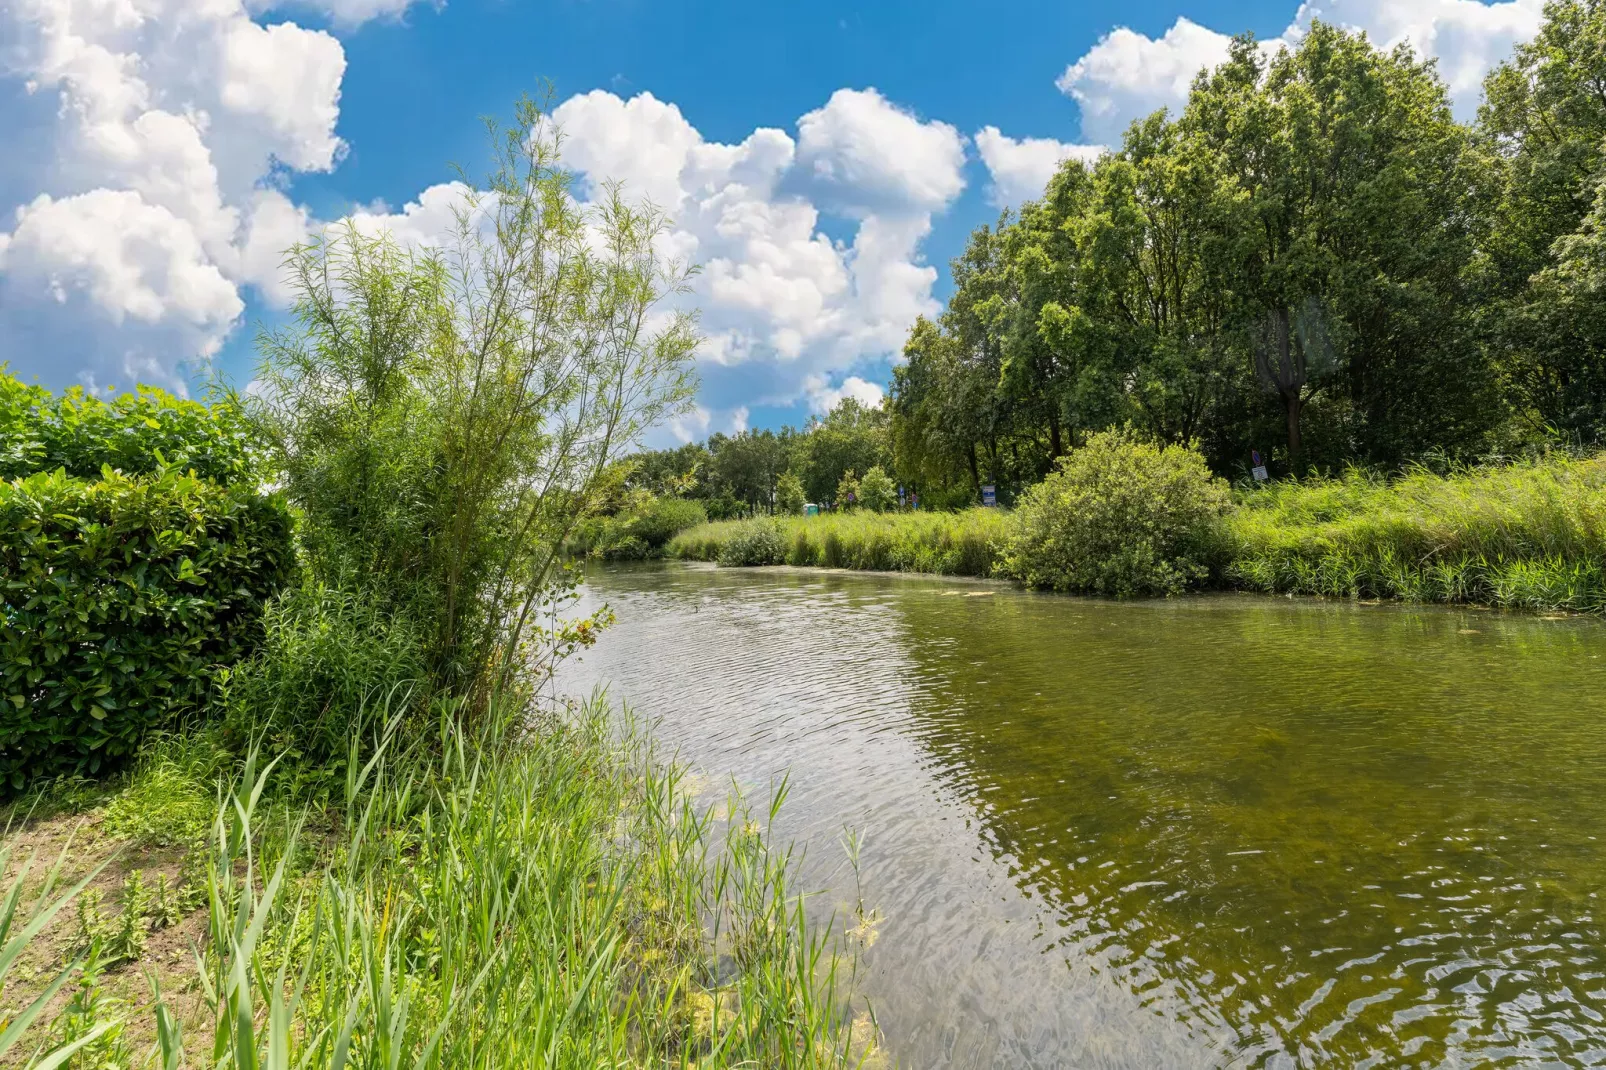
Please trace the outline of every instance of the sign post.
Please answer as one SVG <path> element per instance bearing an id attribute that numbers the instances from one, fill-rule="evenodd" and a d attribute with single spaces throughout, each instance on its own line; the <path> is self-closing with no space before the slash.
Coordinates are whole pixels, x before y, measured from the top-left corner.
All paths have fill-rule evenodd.
<path id="1" fill-rule="evenodd" d="M 1257 450 L 1252 450 L 1252 476 L 1256 482 L 1262 482 L 1267 481 L 1269 477 L 1267 469 L 1263 463 L 1261 456 Z"/>
<path id="2" fill-rule="evenodd" d="M 997 502 L 996 497 L 996 486 L 992 484 L 987 484 L 982 486 L 982 503 L 984 507 L 992 508 L 996 506 Z"/>

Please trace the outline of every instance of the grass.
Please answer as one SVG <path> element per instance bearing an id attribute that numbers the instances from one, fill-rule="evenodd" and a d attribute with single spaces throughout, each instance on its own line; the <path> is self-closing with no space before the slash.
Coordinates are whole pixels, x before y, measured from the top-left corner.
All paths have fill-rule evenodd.
<path id="1" fill-rule="evenodd" d="M 918 512 L 876 514 L 868 512 L 718 522 L 701 525 L 677 535 L 668 545 L 667 553 L 672 559 L 718 561 L 727 545 L 764 525 L 774 525 L 780 536 L 774 559 L 756 563 L 988 577 L 996 574 L 1000 544 L 1006 530 L 1006 517 L 997 510 L 978 508 L 956 513 Z"/>
<path id="2" fill-rule="evenodd" d="M 1505 465 L 1463 469 L 1442 476 L 1419 468 L 1391 478 L 1353 470 L 1339 478 L 1281 482 L 1238 492 L 1224 521 L 1211 580 L 1215 585 L 1254 591 L 1471 604 L 1546 611 L 1606 612 L 1606 454 L 1584 459 L 1557 454 Z M 957 513 L 846 514 L 705 524 L 678 535 L 668 546 L 671 558 L 732 563 L 728 547 L 760 550 L 736 555 L 741 562 L 1003 577 L 1002 552 L 1011 537 L 1012 517 L 995 509 Z M 780 540 L 751 538 L 759 525 L 774 525 Z"/>
<path id="3" fill-rule="evenodd" d="M 1606 455 L 1581 460 L 1558 455 L 1496 467 L 1468 469 L 1442 476 L 1416 469 L 1391 480 L 1353 470 L 1339 479 L 1281 483 L 1244 493 L 1227 521 L 1225 580 L 1232 586 L 1253 590 L 1436 602 L 1456 602 L 1525 609 L 1603 612 L 1606 601 Z"/>
<path id="4" fill-rule="evenodd" d="M 3 981 L 8 1021 L 33 1008 L 33 1029 L 21 1049 L 38 1055 L 83 1040 L 68 1066 L 207 1065 L 222 1067 L 827 1067 L 880 1065 L 870 1018 L 853 1016 L 854 945 L 828 946 L 805 921 L 802 898 L 792 889 L 793 857 L 767 833 L 785 787 L 759 812 L 737 798 L 718 812 L 696 809 L 643 735 L 619 726 L 600 699 L 563 712 L 483 718 L 478 730 L 448 708 L 427 744 L 349 764 L 344 799 L 325 811 L 298 809 L 274 790 L 287 773 L 249 761 L 219 771 L 195 743 L 170 736 L 156 741 L 111 807 L 20 825 L 10 843 L 52 849 L 81 869 L 122 843 L 116 866 L 87 876 L 75 918 L 58 887 L 80 875 L 70 866 L 45 886 L 11 867 L 23 920 L 57 909 L 24 943 L 27 969 Z M 176 865 L 167 847 L 164 870 L 130 873 L 143 845 L 164 839 L 138 823 L 123 828 L 111 816 L 176 798 L 186 813 L 201 789 L 214 793 L 205 844 Z M 186 932 L 194 950 L 174 960 L 173 941 Z"/>

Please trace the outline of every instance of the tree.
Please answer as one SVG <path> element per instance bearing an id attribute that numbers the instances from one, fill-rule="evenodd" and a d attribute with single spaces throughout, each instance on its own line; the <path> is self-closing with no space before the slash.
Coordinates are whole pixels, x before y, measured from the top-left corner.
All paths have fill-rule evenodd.
<path id="1" fill-rule="evenodd" d="M 1470 338 L 1462 271 L 1474 250 L 1467 193 L 1472 184 L 1466 131 L 1452 118 L 1445 89 L 1429 62 L 1420 61 L 1404 46 L 1381 53 L 1364 38 L 1317 21 L 1295 50 L 1284 49 L 1268 63 L 1248 36 L 1234 42 L 1228 62 L 1197 80 L 1182 120 L 1184 132 L 1215 152 L 1237 195 L 1232 213 L 1222 219 L 1234 239 L 1226 255 L 1234 268 L 1230 278 L 1260 378 L 1282 407 L 1289 460 L 1297 469 L 1306 460 L 1301 417 L 1317 396 L 1330 399 L 1350 439 L 1338 451 L 1389 461 L 1434 444 L 1473 446 L 1489 426 L 1493 378 Z"/>
<path id="2" fill-rule="evenodd" d="M 786 515 L 799 515 L 803 513 L 806 503 L 803 487 L 797 476 L 790 472 L 785 472 L 778 478 L 776 486 L 776 511 Z"/>
<path id="3" fill-rule="evenodd" d="M 425 637 L 427 660 L 436 686 L 482 693 L 522 671 L 521 648 L 539 609 L 560 586 L 558 552 L 609 468 L 653 424 L 689 403 L 696 330 L 689 315 L 663 311 L 661 301 L 684 288 L 687 271 L 656 251 L 667 222 L 655 209 L 628 204 L 617 187 L 606 187 L 592 206 L 579 204 L 559 157 L 559 136 L 548 116 L 526 100 L 513 127 L 495 138 L 497 165 L 482 193 L 467 193 L 446 248 L 404 248 L 388 235 L 366 235 L 352 225 L 292 251 L 288 264 L 294 299 L 292 324 L 262 338 L 261 390 L 244 401 L 273 451 L 287 495 L 299 506 L 314 579 L 362 594 Z"/>
<path id="4" fill-rule="evenodd" d="M 1485 304 L 1486 343 L 1512 387 L 1518 412 L 1536 431 L 1548 429 L 1583 440 L 1598 440 L 1606 430 L 1606 292 L 1600 287 L 1603 213 L 1599 193 L 1606 169 L 1606 7 L 1582 0 L 1549 0 L 1540 32 L 1488 77 L 1479 122 L 1481 144 L 1491 162 L 1494 182 L 1477 278 Z"/>
<path id="5" fill-rule="evenodd" d="M 894 508 L 897 503 L 896 485 L 878 464 L 870 468 L 858 483 L 858 499 L 863 508 L 876 512 L 885 512 Z"/>
<path id="6" fill-rule="evenodd" d="M 887 415 L 883 409 L 868 407 L 848 396 L 822 418 L 816 417 L 799 433 L 792 467 L 798 474 L 811 501 L 822 502 L 832 499 L 845 472 L 865 471 L 877 464 L 890 465 Z"/>
<path id="7" fill-rule="evenodd" d="M 860 486 L 853 469 L 848 469 L 841 477 L 836 488 L 834 500 L 834 507 L 840 511 L 849 511 L 859 506 Z"/>

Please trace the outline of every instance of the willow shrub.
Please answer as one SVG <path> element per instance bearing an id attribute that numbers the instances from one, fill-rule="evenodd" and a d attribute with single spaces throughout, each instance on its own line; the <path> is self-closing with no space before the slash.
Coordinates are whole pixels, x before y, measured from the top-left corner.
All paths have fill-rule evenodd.
<path id="1" fill-rule="evenodd" d="M 1201 454 L 1179 445 L 1158 446 L 1119 432 L 1104 432 L 1091 436 L 1086 444 L 1063 458 L 1058 469 L 1020 498 L 1002 564 L 1005 572 L 1031 587 L 1117 596 L 1176 594 L 1207 579 L 1221 543 L 1221 519 L 1231 506 L 1227 484 L 1212 476 Z"/>
<path id="2" fill-rule="evenodd" d="M 96 772 L 133 754 L 146 730 L 174 715 L 204 706 L 217 669 L 250 652 L 260 637 L 260 614 L 292 570 L 291 524 L 283 503 L 243 486 L 228 487 L 170 469 L 148 477 L 128 477 L 107 469 L 97 481 L 75 479 L 58 470 L 0 484 L 0 780 L 20 788 L 28 777 Z"/>
<path id="3" fill-rule="evenodd" d="M 1269 591 L 1446 602 L 1468 602 L 1529 609 L 1606 610 L 1606 456 L 1582 459 L 1556 455 L 1503 466 L 1469 469 L 1443 476 L 1417 469 L 1392 480 L 1355 470 L 1338 479 L 1279 483 L 1244 494 L 1228 525 L 1231 559 L 1225 577 L 1236 586 Z"/>

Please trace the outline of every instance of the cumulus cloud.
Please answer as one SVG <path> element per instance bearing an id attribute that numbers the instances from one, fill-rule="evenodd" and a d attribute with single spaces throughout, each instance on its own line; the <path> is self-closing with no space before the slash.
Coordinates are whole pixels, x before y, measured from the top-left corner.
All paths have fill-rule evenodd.
<path id="1" fill-rule="evenodd" d="M 1074 158 L 1090 164 L 1106 151 L 1105 146 L 1072 144 L 1046 138 L 1015 139 L 1004 135 L 996 126 L 987 126 L 973 136 L 978 152 L 991 177 L 989 199 L 998 207 L 1018 206 L 1026 201 L 1041 197 L 1049 180 L 1065 160 Z"/>
<path id="2" fill-rule="evenodd" d="M 0 12 L 0 75 L 9 90 L 56 103 L 47 126 L 39 109 L 27 108 L 29 142 L 41 151 L 7 157 L 3 187 L 18 199 L 0 219 L 0 343 L 18 372 L 52 381 L 127 385 L 135 378 L 180 386 L 179 363 L 214 354 L 243 311 L 242 284 L 279 299 L 277 259 L 311 225 L 305 213 L 272 186 L 280 172 L 330 170 L 344 151 L 335 129 L 346 56 L 334 36 L 288 23 L 259 25 L 238 0 L 20 0 Z"/>
<path id="3" fill-rule="evenodd" d="M 340 27 L 354 27 L 370 20 L 399 18 L 416 0 L 252 0 L 251 9 L 256 12 L 264 12 L 287 7 L 317 12 Z M 432 5 L 437 8 L 445 5 L 439 0 Z"/>
<path id="4" fill-rule="evenodd" d="M 858 365 L 897 354 L 914 318 L 935 313 L 935 272 L 919 254 L 935 214 L 963 190 L 964 139 L 949 125 L 920 119 L 872 92 L 844 90 L 798 120 L 796 137 L 781 129 L 759 128 L 737 144 L 710 143 L 674 106 L 645 93 L 627 100 L 601 90 L 569 98 L 553 116 L 565 132 L 565 161 L 584 175 L 589 192 L 606 177 L 624 182 L 627 195 L 649 197 L 674 218 L 665 248 L 702 268 L 692 294 L 707 341 L 698 355 L 704 385 L 702 427 L 722 431 L 746 420 L 740 406 L 788 405 L 807 398 Z M 848 219 L 853 228 L 851 240 L 833 241 L 820 226 L 825 213 Z"/>
<path id="5" fill-rule="evenodd" d="M 1384 49 L 1408 42 L 1419 54 L 1437 59 L 1458 114 L 1465 119 L 1477 110 L 1484 75 L 1539 28 L 1544 0 L 1414 0 L 1410 4 L 1390 0 L 1308 0 L 1299 7 L 1280 36 L 1263 44 L 1268 51 L 1297 42 L 1315 18 L 1366 33 Z M 1231 36 L 1183 17 L 1156 39 L 1124 27 L 1116 28 L 1064 71 L 1056 84 L 1081 107 L 1083 139 L 1115 144 L 1129 123 L 1161 107 L 1179 110 L 1198 71 L 1225 60 Z"/>
<path id="6" fill-rule="evenodd" d="M 824 376 L 812 376 L 806 385 L 809 402 L 813 411 L 823 414 L 835 408 L 845 398 L 852 398 L 870 408 L 879 407 L 884 398 L 883 388 L 858 376 L 849 376 L 838 386 L 830 386 Z"/>

